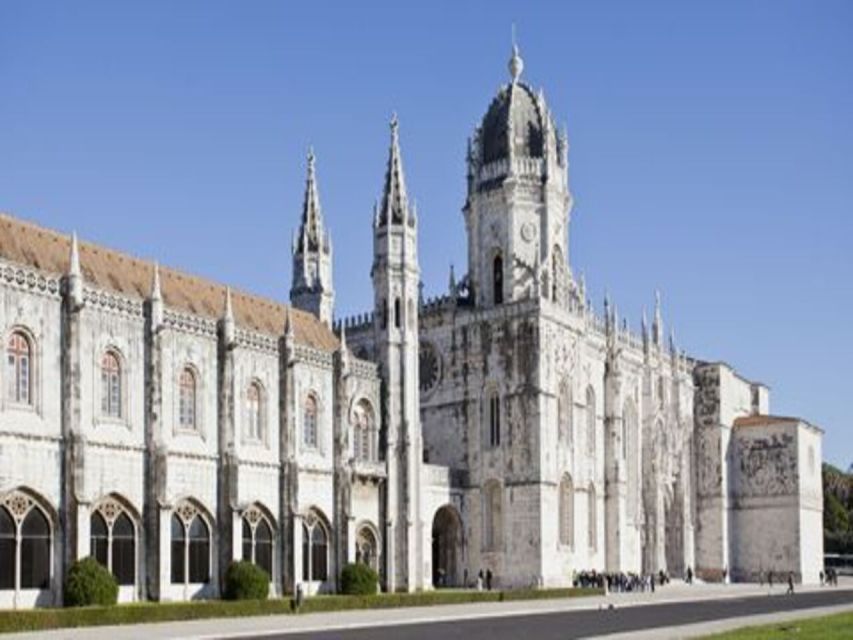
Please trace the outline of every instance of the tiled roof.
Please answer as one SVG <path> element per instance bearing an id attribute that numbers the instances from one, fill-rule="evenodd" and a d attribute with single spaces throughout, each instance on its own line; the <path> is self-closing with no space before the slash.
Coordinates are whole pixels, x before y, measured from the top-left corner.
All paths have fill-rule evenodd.
<path id="1" fill-rule="evenodd" d="M 773 424 L 784 423 L 797 423 L 805 421 L 798 418 L 785 416 L 761 415 L 750 415 L 736 418 L 732 424 L 736 427 L 765 426 Z"/>
<path id="2" fill-rule="evenodd" d="M 286 315 L 290 311 L 296 342 L 327 351 L 332 351 L 338 348 L 337 336 L 323 323 L 311 314 L 268 299 L 232 289 L 232 301 L 235 320 L 238 327 L 274 335 L 283 335 Z M 0 258 L 15 263 L 49 273 L 61 275 L 67 273 L 70 259 L 71 237 L 0 212 Z M 79 248 L 82 272 L 86 283 L 130 297 L 145 298 L 150 294 L 153 277 L 154 263 L 93 244 L 80 241 Z M 223 315 L 226 286 L 218 283 L 160 266 L 161 290 L 166 307 L 215 319 Z"/>

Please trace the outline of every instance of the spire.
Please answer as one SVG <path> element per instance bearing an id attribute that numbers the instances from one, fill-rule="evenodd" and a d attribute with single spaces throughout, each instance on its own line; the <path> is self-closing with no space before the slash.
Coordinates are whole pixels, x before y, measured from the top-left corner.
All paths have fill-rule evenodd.
<path id="1" fill-rule="evenodd" d="M 83 303 L 83 277 L 80 263 L 78 242 L 76 232 L 73 232 L 71 241 L 69 267 L 68 274 L 68 294 L 72 305 L 76 308 L 80 307 Z"/>
<path id="2" fill-rule="evenodd" d="M 519 49 L 516 42 L 515 30 L 515 26 L 513 23 L 512 30 L 512 53 L 508 65 L 513 84 L 517 82 L 523 70 L 523 61 L 520 56 Z"/>
<path id="3" fill-rule="evenodd" d="M 151 328 L 155 333 L 163 323 L 164 315 L 164 307 L 160 281 L 159 264 L 155 262 L 153 270 L 151 291 L 150 295 L 151 321 Z"/>
<path id="4" fill-rule="evenodd" d="M 312 148 L 309 148 L 307 159 L 307 173 L 303 209 L 299 234 L 296 243 L 296 251 L 319 251 L 324 237 L 322 215 L 315 173 L 315 156 Z"/>
<path id="5" fill-rule="evenodd" d="M 410 213 L 399 142 L 399 124 L 395 112 L 390 122 L 391 140 L 382 199 L 378 213 L 377 226 L 381 226 L 389 224 L 402 224 L 407 221 Z"/>
<path id="6" fill-rule="evenodd" d="M 652 330 L 653 336 L 653 340 L 656 345 L 660 346 L 663 340 L 663 327 L 661 309 L 661 295 L 659 290 L 656 290 L 655 295 L 655 309 Z"/>
<path id="7" fill-rule="evenodd" d="M 642 338 L 645 346 L 647 344 L 649 335 L 648 334 L 648 323 L 646 310 L 645 305 L 642 310 L 641 328 Z"/>
<path id="8" fill-rule="evenodd" d="M 450 264 L 449 281 L 449 293 L 454 297 L 456 293 L 456 280 L 453 263 Z"/>
<path id="9" fill-rule="evenodd" d="M 223 336 L 225 342 L 227 346 L 233 345 L 235 341 L 235 321 L 233 312 L 231 291 L 230 287 L 226 287 L 225 294 L 224 311 L 222 320 Z"/>

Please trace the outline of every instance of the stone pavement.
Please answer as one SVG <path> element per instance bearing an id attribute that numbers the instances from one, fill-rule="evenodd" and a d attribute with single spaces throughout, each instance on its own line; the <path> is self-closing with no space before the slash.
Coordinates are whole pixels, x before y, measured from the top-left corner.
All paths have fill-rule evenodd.
<path id="1" fill-rule="evenodd" d="M 17 640 L 108 640 L 192 638 L 198 640 L 211 640 L 215 638 L 244 638 L 299 633 L 420 624 L 432 622 L 506 617 L 601 609 L 611 607 L 628 607 L 655 604 L 713 600 L 761 595 L 782 595 L 785 591 L 784 584 L 772 587 L 753 585 L 713 585 L 673 583 L 652 593 L 633 593 L 569 599 L 446 605 L 392 609 L 347 611 L 299 615 L 286 615 L 188 621 L 126 626 L 94 627 L 15 634 L 8 636 Z M 754 616 L 747 619 L 730 619 L 714 623 L 693 626 L 699 627 L 692 635 L 705 634 L 732 627 L 723 625 L 733 621 L 735 627 L 761 623 L 759 619 L 767 617 L 769 622 L 782 613 L 766 616 Z M 647 632 L 632 632 L 631 638 L 691 637 L 691 630 L 687 628 L 657 629 Z M 840 580 L 839 589 L 853 588 L 853 579 Z M 812 616 L 813 609 L 791 613 L 799 618 Z M 830 587 L 799 587 L 798 592 L 819 591 Z M 627 634 L 610 638 L 628 638 Z"/>

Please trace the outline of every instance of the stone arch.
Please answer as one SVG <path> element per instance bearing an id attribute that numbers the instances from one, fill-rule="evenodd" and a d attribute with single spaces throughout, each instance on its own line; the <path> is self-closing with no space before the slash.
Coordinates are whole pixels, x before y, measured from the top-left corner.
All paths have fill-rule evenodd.
<path id="1" fill-rule="evenodd" d="M 356 558 L 356 562 L 365 564 L 378 573 L 380 569 L 381 549 L 381 540 L 378 529 L 372 522 L 366 520 L 360 522 L 356 527 L 356 539 L 355 544 Z"/>
<path id="2" fill-rule="evenodd" d="M 58 513 L 46 498 L 37 492 L 25 486 L 19 486 L 0 495 L 0 508 L 5 513 L 6 524 L 14 538 L 6 541 L 13 553 L 14 561 L 0 568 L 8 573 L 2 576 L 3 583 L 15 591 L 13 602 L 17 606 L 21 591 L 37 593 L 35 604 L 51 604 L 57 594 L 57 564 L 60 557 L 60 526 Z"/>
<path id="3" fill-rule="evenodd" d="M 451 504 L 445 504 L 435 511 L 432 522 L 432 583 L 435 588 L 464 586 L 463 567 L 464 529 L 461 516 L 457 508 Z"/>
<path id="4" fill-rule="evenodd" d="M 121 586 L 134 586 L 140 583 L 140 551 L 143 547 L 141 536 L 143 530 L 141 516 L 131 502 L 118 493 L 110 493 L 94 502 L 90 511 L 90 553 L 112 572 Z M 97 521 L 101 523 L 103 528 L 100 532 L 96 528 Z"/>
<path id="5" fill-rule="evenodd" d="M 272 513 L 262 502 L 255 501 L 249 504 L 241 513 L 242 547 L 242 559 L 257 565 L 267 572 L 272 581 L 275 574 L 276 558 L 277 523 Z"/>
<path id="6" fill-rule="evenodd" d="M 322 583 L 330 580 L 334 573 L 332 565 L 332 537 L 333 531 L 331 523 L 323 511 L 315 506 L 311 506 L 302 514 L 302 579 L 307 582 L 317 582 Z"/>

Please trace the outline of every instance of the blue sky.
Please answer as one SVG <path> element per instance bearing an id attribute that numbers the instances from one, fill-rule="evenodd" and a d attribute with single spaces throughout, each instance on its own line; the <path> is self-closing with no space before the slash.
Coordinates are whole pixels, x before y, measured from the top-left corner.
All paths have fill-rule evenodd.
<path id="1" fill-rule="evenodd" d="M 570 177 L 575 200 L 570 251 L 574 272 L 584 271 L 597 306 L 607 289 L 635 328 L 656 287 L 662 290 L 666 326 L 675 326 L 678 342 L 696 357 L 727 360 L 744 374 L 770 384 L 774 413 L 802 415 L 826 429 L 825 458 L 845 466 L 853 461 L 851 360 L 853 149 L 853 2 L 644 2 L 368 2 L 55 2 L 0 0 L 0 209 L 147 258 L 283 300 L 290 286 L 290 233 L 299 221 L 307 147 L 314 145 L 322 206 L 335 243 L 337 309 L 342 315 L 366 310 L 370 297 L 371 208 L 381 189 L 391 111 L 398 112 L 409 190 L 419 204 L 423 277 L 428 295 L 444 291 L 450 262 L 461 272 L 466 261 L 463 219 L 465 143 L 506 74 L 511 24 L 516 23 L 528 82 L 543 88 L 556 118 L 568 126 Z"/>

